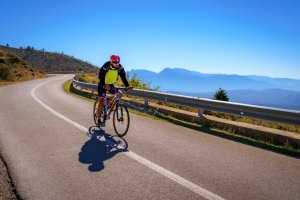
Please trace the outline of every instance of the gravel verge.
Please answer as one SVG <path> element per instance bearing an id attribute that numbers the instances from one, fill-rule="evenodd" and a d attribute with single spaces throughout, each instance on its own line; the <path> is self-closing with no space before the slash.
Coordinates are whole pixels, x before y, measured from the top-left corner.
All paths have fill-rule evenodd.
<path id="1" fill-rule="evenodd" d="M 16 197 L 18 196 L 15 194 L 15 190 L 13 186 L 12 182 L 8 173 L 7 167 L 6 166 L 1 156 L 0 157 L 0 199 L 3 200 L 12 200 L 21 199 Z"/>

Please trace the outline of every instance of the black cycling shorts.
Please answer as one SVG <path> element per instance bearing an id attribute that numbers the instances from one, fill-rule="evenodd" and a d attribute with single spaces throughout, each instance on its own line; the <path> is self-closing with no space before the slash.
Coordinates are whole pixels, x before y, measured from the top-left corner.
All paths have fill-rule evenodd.
<path id="1" fill-rule="evenodd" d="M 113 84 L 109 85 L 111 87 L 107 90 L 102 87 L 104 86 L 100 86 L 98 83 L 98 97 L 100 98 L 104 98 L 106 97 L 106 93 L 107 91 L 112 94 L 115 94 L 116 92 L 116 88 Z"/>

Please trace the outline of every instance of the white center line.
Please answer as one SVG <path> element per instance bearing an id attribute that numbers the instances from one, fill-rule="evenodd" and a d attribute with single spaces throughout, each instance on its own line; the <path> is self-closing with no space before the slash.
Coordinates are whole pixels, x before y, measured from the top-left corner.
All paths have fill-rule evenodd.
<path id="1" fill-rule="evenodd" d="M 125 155 L 133 159 L 147 167 L 157 172 L 170 179 L 183 186 L 201 196 L 207 199 L 212 200 L 222 200 L 224 199 L 215 194 L 189 181 L 177 175 L 158 165 L 142 157 L 131 151 L 127 151 L 129 152 L 124 152 Z M 75 122 L 54 110 L 39 99 L 35 94 L 36 89 L 52 81 L 65 78 L 65 76 L 57 78 L 53 79 L 52 79 L 38 85 L 31 91 L 31 96 L 40 104 L 49 111 L 58 117 L 62 119 L 80 130 L 81 130 L 86 133 L 88 130 L 87 128 Z"/>

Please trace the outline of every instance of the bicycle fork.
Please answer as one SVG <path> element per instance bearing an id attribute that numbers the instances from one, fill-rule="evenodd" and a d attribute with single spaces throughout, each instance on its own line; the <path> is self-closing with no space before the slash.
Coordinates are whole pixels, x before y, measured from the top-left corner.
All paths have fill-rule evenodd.
<path id="1" fill-rule="evenodd" d="M 123 115 L 123 108 L 124 107 L 120 106 L 120 113 L 119 115 L 118 106 L 116 106 L 116 108 L 117 120 L 120 122 L 124 122 Z M 120 118 L 119 116 L 120 114 Z"/>

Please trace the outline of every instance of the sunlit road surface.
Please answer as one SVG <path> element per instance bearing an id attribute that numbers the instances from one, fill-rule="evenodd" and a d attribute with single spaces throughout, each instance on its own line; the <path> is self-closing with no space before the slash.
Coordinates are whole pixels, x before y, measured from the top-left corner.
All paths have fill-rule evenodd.
<path id="1" fill-rule="evenodd" d="M 115 136 L 111 121 L 101 130 L 94 126 L 92 115 L 93 103 L 72 95 L 66 94 L 63 90 L 63 83 L 73 75 L 58 75 L 46 79 L 32 81 L 0 88 L 0 150 L 7 163 L 16 188 L 22 198 L 27 199 L 176 199 L 299 199 L 300 193 L 300 159 L 283 155 L 255 147 L 242 144 L 168 123 L 132 114 L 129 132 L 123 140 Z"/>

